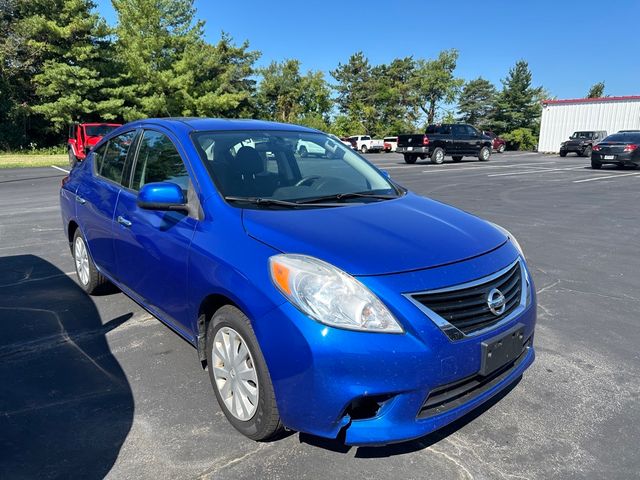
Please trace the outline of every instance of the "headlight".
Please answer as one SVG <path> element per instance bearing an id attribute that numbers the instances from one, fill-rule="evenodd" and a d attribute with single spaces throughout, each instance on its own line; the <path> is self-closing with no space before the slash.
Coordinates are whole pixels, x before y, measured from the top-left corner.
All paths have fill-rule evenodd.
<path id="1" fill-rule="evenodd" d="M 330 326 L 347 329 L 374 332 L 402 333 L 403 329 L 384 305 L 374 294 L 356 279 L 332 265 L 313 257 L 296 254 L 282 254 L 269 257 L 271 279 L 280 292 L 294 305 L 304 313 L 317 321 Z"/>
<path id="2" fill-rule="evenodd" d="M 500 226 L 494 223 L 491 224 L 507 236 L 523 258 L 524 260 L 525 256 L 523 250 L 519 243 L 513 234 L 503 227 Z"/>

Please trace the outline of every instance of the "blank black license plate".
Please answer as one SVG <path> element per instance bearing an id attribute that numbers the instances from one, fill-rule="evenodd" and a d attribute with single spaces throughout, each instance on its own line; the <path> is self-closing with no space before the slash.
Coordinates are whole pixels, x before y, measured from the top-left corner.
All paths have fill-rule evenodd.
<path id="1" fill-rule="evenodd" d="M 480 374 L 484 376 L 488 375 L 503 366 L 513 361 L 519 357 L 523 350 L 524 332 L 524 325 L 518 324 L 508 331 L 500 335 L 484 341 L 481 344 L 482 356 Z"/>

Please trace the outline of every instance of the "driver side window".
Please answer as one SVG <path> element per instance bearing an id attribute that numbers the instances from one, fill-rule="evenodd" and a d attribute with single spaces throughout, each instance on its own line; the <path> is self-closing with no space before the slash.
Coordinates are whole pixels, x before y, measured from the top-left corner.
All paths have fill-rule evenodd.
<path id="1" fill-rule="evenodd" d="M 145 184 L 155 182 L 171 182 L 177 184 L 186 192 L 189 186 L 189 176 L 184 163 L 172 141 L 165 135 L 159 132 L 149 130 L 145 130 L 141 140 L 131 188 L 135 190 L 140 190 Z"/>

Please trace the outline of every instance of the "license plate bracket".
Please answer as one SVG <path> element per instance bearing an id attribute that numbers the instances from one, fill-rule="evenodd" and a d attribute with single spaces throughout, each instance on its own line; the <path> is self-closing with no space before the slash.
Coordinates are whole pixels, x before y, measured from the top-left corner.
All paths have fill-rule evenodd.
<path id="1" fill-rule="evenodd" d="M 513 361 L 520 356 L 524 348 L 523 344 L 524 340 L 524 324 L 517 324 L 506 332 L 482 342 L 481 345 L 481 367 L 479 373 L 484 376 L 488 375 L 508 363 Z"/>

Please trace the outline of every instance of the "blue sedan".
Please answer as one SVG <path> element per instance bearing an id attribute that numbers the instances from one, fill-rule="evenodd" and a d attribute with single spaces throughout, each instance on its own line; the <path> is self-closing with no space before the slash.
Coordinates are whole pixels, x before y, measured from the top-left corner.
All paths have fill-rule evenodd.
<path id="1" fill-rule="evenodd" d="M 218 403 L 233 427 L 254 440 L 274 438 L 284 427 L 359 445 L 385 444 L 421 437 L 468 413 L 516 381 L 534 360 L 533 340 L 536 317 L 535 289 L 517 239 L 502 228 L 446 205 L 411 193 L 335 138 L 305 127 L 248 120 L 183 119 L 150 119 L 127 124 L 103 138 L 63 182 L 60 194 L 62 217 L 81 286 L 91 295 L 110 281 L 196 348 L 201 364 L 207 369 Z M 299 144 L 313 145 L 314 156 L 300 155 Z"/>

